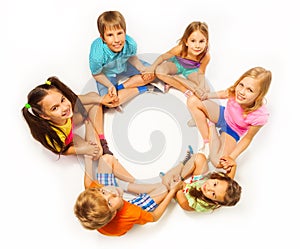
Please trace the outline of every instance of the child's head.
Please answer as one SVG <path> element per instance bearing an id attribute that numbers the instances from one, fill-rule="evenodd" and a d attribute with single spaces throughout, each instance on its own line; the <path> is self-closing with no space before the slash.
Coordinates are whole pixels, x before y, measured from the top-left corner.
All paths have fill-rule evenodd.
<path id="1" fill-rule="evenodd" d="M 74 207 L 74 212 L 76 216 L 84 228 L 92 230 L 98 229 L 110 222 L 115 215 L 118 209 L 122 207 L 123 203 L 122 194 L 123 194 L 121 189 L 117 187 L 111 186 L 106 186 L 98 188 L 88 188 L 80 194 L 78 198 Z"/>
<path id="2" fill-rule="evenodd" d="M 111 30 L 122 29 L 126 34 L 126 24 L 125 19 L 122 14 L 118 11 L 105 11 L 107 12 L 103 12 L 98 18 L 97 23 L 98 30 L 102 39 L 104 38 L 104 34 L 106 30 Z"/>
<path id="3" fill-rule="evenodd" d="M 207 204 L 210 209 L 215 209 L 221 206 L 233 206 L 240 200 L 241 192 L 241 186 L 234 180 L 225 174 L 220 172 L 214 172 L 207 175 L 207 179 L 200 189 L 192 188 L 190 189 L 189 193 L 193 198 L 199 199 L 203 201 Z"/>
<path id="4" fill-rule="evenodd" d="M 267 93 L 269 89 L 272 77 L 271 72 L 261 67 L 254 67 L 245 72 L 235 83 L 235 84 L 228 89 L 231 96 L 235 96 L 237 101 L 242 105 L 246 114 L 256 110 L 263 105 L 264 98 Z"/>
<path id="5" fill-rule="evenodd" d="M 204 48 L 200 55 L 199 56 L 199 61 L 204 57 L 208 49 L 209 39 L 208 27 L 206 23 L 204 22 L 195 21 L 195 22 L 190 23 L 187 28 L 186 28 L 182 37 L 181 38 L 179 43 L 182 47 L 182 51 L 181 55 L 186 57 L 188 49 L 187 43 L 189 38 L 194 32 L 199 31 L 203 37 L 202 36 L 201 43 Z"/>
<path id="6" fill-rule="evenodd" d="M 64 151 L 62 150 L 58 150 L 53 146 L 49 145 L 49 140 L 52 145 L 57 145 L 57 148 L 63 148 L 64 144 L 53 129 L 56 125 L 60 125 L 73 115 L 74 108 L 76 105 L 76 110 L 86 117 L 87 113 L 78 98 L 76 94 L 56 77 L 49 77 L 45 83 L 38 86 L 31 90 L 27 97 L 27 104 L 22 109 L 23 115 L 31 131 L 33 137 L 47 148 L 57 154 Z"/>

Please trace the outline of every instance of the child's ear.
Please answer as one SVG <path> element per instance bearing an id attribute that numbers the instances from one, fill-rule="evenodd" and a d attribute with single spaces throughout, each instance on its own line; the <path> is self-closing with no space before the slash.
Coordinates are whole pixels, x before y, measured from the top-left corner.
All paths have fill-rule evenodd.
<path id="1" fill-rule="evenodd" d="M 101 34 L 100 35 L 100 40 L 101 38 L 103 42 L 106 43 L 104 38 L 103 38 Z"/>
<path id="2" fill-rule="evenodd" d="M 42 114 L 38 115 L 42 118 L 46 120 L 51 120 L 49 119 L 51 118 L 46 115 Z"/>

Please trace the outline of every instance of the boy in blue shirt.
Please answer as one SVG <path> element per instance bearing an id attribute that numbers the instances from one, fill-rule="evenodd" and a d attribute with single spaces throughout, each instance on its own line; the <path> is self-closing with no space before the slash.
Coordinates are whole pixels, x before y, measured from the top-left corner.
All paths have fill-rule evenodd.
<path id="1" fill-rule="evenodd" d="M 146 68 L 149 64 L 140 60 L 136 55 L 137 49 L 137 44 L 131 37 L 126 34 L 126 23 L 122 14 L 117 11 L 106 11 L 99 16 L 97 22 L 100 37 L 94 40 L 90 48 L 89 61 L 90 69 L 93 76 L 96 81 L 98 91 L 101 96 L 108 94 L 112 101 L 106 106 L 111 107 L 116 107 L 129 100 L 139 94 L 152 89 L 153 91 L 153 86 L 150 87 L 151 89 L 146 85 L 155 79 L 154 73 L 146 73 Z M 122 84 L 118 84 L 122 79 L 126 79 Z"/>

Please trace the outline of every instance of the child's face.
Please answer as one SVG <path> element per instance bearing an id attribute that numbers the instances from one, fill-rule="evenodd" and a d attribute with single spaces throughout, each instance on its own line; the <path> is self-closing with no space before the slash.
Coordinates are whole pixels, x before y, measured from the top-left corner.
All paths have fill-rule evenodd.
<path id="1" fill-rule="evenodd" d="M 123 48 L 125 43 L 125 39 L 126 35 L 124 30 L 121 28 L 118 28 L 114 29 L 105 29 L 104 33 L 104 37 L 102 37 L 103 40 L 107 45 L 110 50 L 116 53 L 121 52 Z"/>
<path id="2" fill-rule="evenodd" d="M 48 93 L 40 103 L 42 107 L 43 112 L 40 116 L 45 119 L 50 121 L 58 125 L 64 125 L 67 121 L 67 119 L 72 117 L 73 116 L 72 105 L 70 101 L 60 92 L 58 90 L 50 89 Z"/>
<path id="3" fill-rule="evenodd" d="M 202 192 L 205 196 L 206 197 L 214 201 L 223 202 L 225 197 L 228 185 L 229 184 L 225 181 L 216 179 L 208 179 L 201 187 Z"/>
<path id="4" fill-rule="evenodd" d="M 197 56 L 201 54 L 205 49 L 207 45 L 207 41 L 205 37 L 201 32 L 197 30 L 192 33 L 191 34 L 188 38 L 186 44 L 186 45 L 188 48 L 188 54 L 192 56 Z"/>
<path id="5" fill-rule="evenodd" d="M 122 207 L 123 205 L 123 191 L 121 188 L 113 186 L 105 186 L 100 189 L 100 193 L 107 202 L 107 204 L 111 211 L 116 211 Z"/>
<path id="6" fill-rule="evenodd" d="M 260 93 L 260 88 L 259 81 L 250 77 L 245 77 L 236 85 L 235 92 L 235 96 L 236 102 L 243 106 L 247 107 L 252 105 Z"/>

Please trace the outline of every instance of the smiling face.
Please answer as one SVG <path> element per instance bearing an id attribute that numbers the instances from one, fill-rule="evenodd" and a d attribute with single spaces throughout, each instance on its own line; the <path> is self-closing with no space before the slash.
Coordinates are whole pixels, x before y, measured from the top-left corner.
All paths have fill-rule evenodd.
<path id="1" fill-rule="evenodd" d="M 221 203 L 224 202 L 225 197 L 228 186 L 228 184 L 226 181 L 217 179 L 208 179 L 201 187 L 202 192 L 204 195 L 206 197 L 214 201 L 221 202 Z"/>
<path id="2" fill-rule="evenodd" d="M 64 125 L 67 121 L 67 120 L 73 116 L 72 105 L 71 103 L 62 93 L 55 89 L 50 89 L 49 91 L 48 89 L 48 94 L 41 100 L 39 104 L 42 106 L 43 114 L 40 114 L 41 117 L 52 122 L 53 123 L 57 125 Z"/>
<path id="3" fill-rule="evenodd" d="M 196 30 L 189 36 L 187 40 L 186 45 L 188 49 L 187 51 L 188 55 L 188 57 L 194 58 L 198 56 L 206 49 L 207 45 L 207 40 L 205 36 L 203 35 L 201 31 L 197 30 Z"/>
<path id="4" fill-rule="evenodd" d="M 110 50 L 116 53 L 121 52 L 124 46 L 125 42 L 126 35 L 124 29 L 120 28 L 111 28 L 113 29 L 106 28 L 104 32 L 104 34 L 102 38 L 103 40 L 107 45 Z"/>
<path id="5" fill-rule="evenodd" d="M 235 98 L 236 102 L 240 104 L 243 107 L 251 107 L 254 103 L 256 99 L 260 93 L 261 88 L 260 87 L 259 81 L 250 77 L 245 77 L 236 85 L 235 90 Z"/>
<path id="6" fill-rule="evenodd" d="M 109 209 L 114 212 L 121 208 L 123 205 L 123 191 L 121 188 L 113 186 L 105 186 L 99 189 L 100 193 L 102 196 L 106 201 Z"/>

